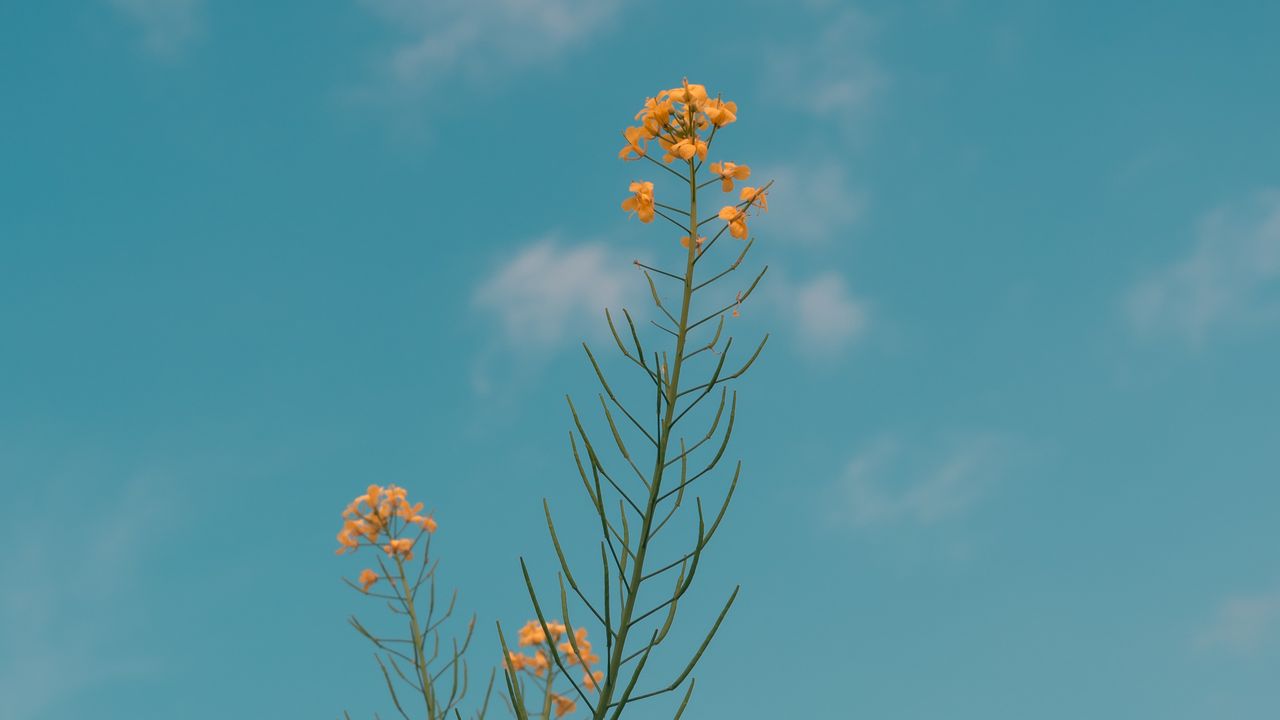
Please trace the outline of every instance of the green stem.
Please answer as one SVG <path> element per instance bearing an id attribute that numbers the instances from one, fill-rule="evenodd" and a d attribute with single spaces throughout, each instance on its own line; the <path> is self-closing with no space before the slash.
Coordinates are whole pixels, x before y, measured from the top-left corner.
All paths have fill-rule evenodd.
<path id="1" fill-rule="evenodd" d="M 416 613 L 414 605 L 414 594 L 405 573 L 403 561 L 398 554 L 395 558 L 401 583 L 404 589 L 404 604 L 410 620 L 414 651 L 415 668 L 418 675 L 429 720 L 437 720 L 438 716 L 435 699 L 424 651 L 425 640 Z"/>
<path id="2" fill-rule="evenodd" d="M 548 667 L 547 681 L 545 688 L 543 709 L 541 716 L 543 720 L 551 720 L 552 706 L 552 688 L 554 679 L 555 669 L 554 664 L 549 662 Z M 547 656 L 550 657 L 550 651 Z"/>
<path id="3" fill-rule="evenodd" d="M 631 570 L 631 581 L 618 619 L 616 639 L 609 662 L 609 673 L 603 685 L 594 720 L 603 720 L 610 705 L 615 690 L 629 632 L 644 575 L 644 563 L 661 488 L 671 433 L 674 422 L 674 412 L 679 393 L 679 384 L 689 326 L 689 316 L 693 288 L 694 268 L 698 250 L 696 241 L 698 230 L 696 165 L 691 157 L 688 161 L 689 171 L 690 203 L 689 216 L 691 220 L 690 237 L 683 283 L 680 314 L 676 329 L 676 346 L 673 360 L 665 390 L 666 407 L 659 430 L 657 454 L 639 537 L 639 543 Z M 617 719 L 626 703 L 619 703 L 610 717 Z"/>

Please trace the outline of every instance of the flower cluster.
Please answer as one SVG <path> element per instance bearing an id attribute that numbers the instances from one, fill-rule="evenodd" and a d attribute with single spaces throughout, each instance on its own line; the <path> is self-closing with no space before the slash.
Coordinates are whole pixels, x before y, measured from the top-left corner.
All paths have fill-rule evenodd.
<path id="1" fill-rule="evenodd" d="M 410 504 L 405 489 L 394 485 L 383 486 L 369 485 L 365 493 L 356 497 L 343 512 L 343 526 L 336 537 L 340 544 L 337 554 L 354 551 L 363 545 L 378 546 L 383 540 L 382 549 L 388 556 L 407 561 L 412 560 L 416 538 L 401 537 L 400 533 L 408 526 L 417 526 L 419 533 L 436 531 L 437 523 L 431 515 L 422 515 L 423 503 Z M 372 569 L 364 569 L 358 579 L 365 593 L 380 577 Z"/>
<path id="2" fill-rule="evenodd" d="M 505 665 L 513 670 L 531 672 L 538 677 L 543 677 L 551 668 L 551 659 L 543 647 L 559 641 L 556 647 L 568 666 L 581 665 L 583 670 L 582 682 L 588 689 L 598 689 L 604 673 L 591 667 L 601 659 L 592 650 L 592 645 L 587 639 L 587 629 L 580 627 L 574 630 L 572 643 L 567 638 L 568 629 L 564 624 L 554 621 L 547 621 L 545 632 L 539 620 L 531 620 L 518 631 L 518 644 L 523 647 L 538 647 L 533 655 L 514 651 L 509 652 Z M 557 718 L 575 710 L 577 704 L 570 698 L 551 691 L 549 686 L 548 690 Z"/>
<path id="3" fill-rule="evenodd" d="M 694 173 L 705 160 L 717 130 L 737 120 L 737 105 L 733 102 L 710 97 L 704 85 L 690 84 L 686 78 L 680 87 L 664 90 L 647 99 L 635 118 L 640 124 L 622 131 L 626 143 L 619 153 L 619 158 L 626 160 L 648 158 L 648 142 L 656 140 L 663 151 L 662 162 L 668 164 L 677 159 L 685 161 Z M 767 212 L 766 189 L 745 186 L 740 189 L 739 203 L 725 206 L 717 213 L 732 237 L 744 239 L 748 236 L 747 211 L 751 206 Z M 632 182 L 629 189 L 632 194 L 622 202 L 622 210 L 636 214 L 643 223 L 650 223 L 656 214 L 652 183 L 647 181 Z M 727 161 L 710 163 L 708 169 L 719 178 L 723 192 L 734 191 L 734 181 L 745 181 L 751 174 L 749 166 Z M 681 240 L 682 247 L 690 248 L 692 235 L 687 233 Z M 698 237 L 695 244 L 699 253 L 703 248 L 703 238 Z M 709 128 L 711 132 L 704 137 L 702 132 Z"/>

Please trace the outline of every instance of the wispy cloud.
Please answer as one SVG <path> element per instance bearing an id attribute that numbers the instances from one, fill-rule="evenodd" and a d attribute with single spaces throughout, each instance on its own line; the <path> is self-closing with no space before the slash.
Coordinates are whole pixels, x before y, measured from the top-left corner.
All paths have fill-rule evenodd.
<path id="1" fill-rule="evenodd" d="M 776 309 L 783 326 L 793 333 L 798 349 L 804 354 L 814 358 L 829 358 L 844 350 L 867 331 L 871 315 L 870 306 L 867 301 L 853 295 L 846 281 L 838 272 L 828 271 L 804 280 L 794 281 L 779 272 L 772 280 L 769 305 Z"/>
<path id="2" fill-rule="evenodd" d="M 822 19 L 822 29 L 815 38 L 806 38 L 803 43 L 776 46 L 768 54 L 768 67 L 762 77 L 765 95 L 790 107 L 801 107 L 817 116 L 838 119 L 846 129 L 863 119 L 876 97 L 889 84 L 889 78 L 871 51 L 871 43 L 875 33 L 875 23 L 865 13 L 845 7 L 834 16 Z"/>
<path id="3" fill-rule="evenodd" d="M 881 437 L 851 458 L 840 477 L 833 483 L 831 501 L 824 506 L 832 523 L 861 529 L 906 526 L 929 526 L 968 512 L 999 478 L 1007 460 L 1008 440 L 995 433 L 973 433 L 934 447 L 907 444 L 893 436 Z"/>
<path id="4" fill-rule="evenodd" d="M 534 240 L 518 251 L 477 286 L 472 298 L 474 306 L 497 320 L 502 336 L 510 345 L 545 351 L 562 343 L 569 332 L 583 330 L 590 322 L 601 326 L 604 307 L 617 308 L 641 297 L 642 279 L 629 260 L 602 243 L 592 242 L 565 246 L 552 235 Z"/>
<path id="5" fill-rule="evenodd" d="M 361 4 L 394 28 L 400 39 L 381 57 L 383 79 L 397 91 L 416 95 L 433 90 L 451 78 L 468 82 L 492 80 L 515 74 L 531 65 L 551 60 L 596 36 L 611 23 L 621 9 L 621 0 L 361 0 Z"/>
<path id="6" fill-rule="evenodd" d="M 10 579 L 0 593 L 0 633 L 6 640 L 0 647 L 0 718 L 29 718 L 41 716 L 56 701 L 66 699 L 103 682 L 144 673 L 156 667 L 155 659 L 136 654 L 129 641 L 131 623 L 142 621 L 142 605 L 132 589 L 143 574 L 141 564 L 147 545 L 157 540 L 156 533 L 165 527 L 164 519 L 173 515 L 172 499 L 163 493 L 164 485 L 142 477 L 127 485 L 116 501 L 81 519 L 76 534 L 93 541 L 67 544 L 48 534 L 45 523 L 19 522 L 9 528 L 18 540 L 5 545 L 16 550 L 6 553 L 0 575 Z M 44 497 L 38 505 L 55 508 L 61 499 Z"/>
<path id="7" fill-rule="evenodd" d="M 1197 641 L 1201 647 L 1225 649 L 1233 652 L 1248 653 L 1257 650 L 1280 635 L 1280 588 L 1269 592 L 1239 595 L 1224 598 L 1215 610 L 1212 618 L 1199 634 Z"/>
<path id="8" fill-rule="evenodd" d="M 1211 332 L 1228 325 L 1275 321 L 1279 317 L 1280 285 L 1280 190 L 1272 189 L 1257 193 L 1245 202 L 1221 206 L 1206 214 L 1198 224 L 1196 244 L 1189 255 L 1158 270 L 1135 285 L 1125 298 L 1125 310 L 1132 326 L 1141 336 L 1174 335 L 1196 345 L 1203 343 Z"/>
<path id="9" fill-rule="evenodd" d="M 770 235 L 782 241 L 815 244 L 825 243 L 838 238 L 863 216 L 867 203 L 865 192 L 853 186 L 846 167 L 830 156 L 818 161 L 801 165 L 782 165 L 753 167 L 751 179 L 762 185 L 771 180 L 775 183 L 770 190 L 769 226 L 773 229 Z"/>
<path id="10" fill-rule="evenodd" d="M 205 11 L 203 0 L 109 0 L 112 6 L 141 29 L 145 48 L 156 56 L 171 57 L 179 54 L 203 34 L 205 26 Z"/>

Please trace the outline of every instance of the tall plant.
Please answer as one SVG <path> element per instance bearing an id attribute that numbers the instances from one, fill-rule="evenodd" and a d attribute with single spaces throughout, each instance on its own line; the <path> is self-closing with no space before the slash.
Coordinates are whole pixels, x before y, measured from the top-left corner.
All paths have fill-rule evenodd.
<path id="1" fill-rule="evenodd" d="M 620 159 L 649 161 L 675 180 L 675 195 L 684 195 L 688 201 L 657 202 L 653 181 L 633 181 L 622 207 L 647 224 L 659 216 L 682 232 L 676 268 L 665 268 L 635 262 L 647 281 L 659 317 L 649 322 L 661 333 L 659 341 L 646 346 L 630 311 L 622 310 L 625 327 L 606 310 L 606 319 L 620 355 L 653 387 L 652 396 L 621 400 L 589 345 L 582 345 L 600 386 L 601 432 L 593 439 L 571 398 L 570 446 L 581 480 L 598 519 L 601 587 L 590 592 L 570 568 L 548 503 L 543 500 L 547 526 L 559 565 L 559 622 L 550 620 L 523 557 L 520 564 L 542 639 L 564 635 L 564 643 L 547 642 L 548 668 L 556 668 L 594 720 L 615 719 L 636 702 L 684 689 L 675 718 L 684 712 L 694 688 L 693 671 L 731 607 L 739 590 L 736 586 L 681 671 L 647 688 L 639 683 L 652 653 L 668 638 L 681 600 L 691 587 L 704 552 L 723 519 L 742 470 L 738 461 L 714 518 L 707 518 L 700 496 L 693 503 L 698 528 L 690 546 L 672 556 L 663 556 L 655 540 L 683 505 L 691 488 L 720 465 L 735 424 L 737 395 L 726 387 L 751 367 L 769 338 L 766 334 L 750 354 L 728 365 L 734 339 L 725 333 L 726 315 L 736 316 L 767 270 L 763 268 L 743 291 L 714 300 L 717 283 L 736 271 L 753 245 L 746 221 L 751 210 L 766 211 L 769 185 L 739 188 L 737 201 L 700 218 L 708 186 L 715 195 L 734 191 L 734 184 L 751 176 L 749 166 L 721 160 L 702 168 L 719 131 L 736 120 L 738 106 L 686 81 L 647 100 L 635 119 L 641 124 L 625 129 Z M 584 672 L 580 683 L 570 667 L 595 654 L 579 645 L 570 617 L 570 592 L 602 630 L 604 653 L 600 670 Z M 529 710 L 520 671 L 527 661 L 508 647 L 499 622 L 508 699 L 518 720 L 550 716 L 550 703 Z M 709 269 L 711 251 L 725 232 L 746 245 Z M 599 438 L 605 425 L 622 461 L 612 468 L 603 461 Z M 660 161 L 651 156 L 647 146 L 654 140 L 664 152 Z M 709 240 L 700 233 L 713 222 L 720 226 Z M 685 427 L 697 416 L 707 422 L 699 429 Z M 642 420 L 641 400 L 654 414 Z M 701 413 L 689 414 L 712 397 Z"/>
<path id="2" fill-rule="evenodd" d="M 430 559 L 430 541 L 438 526 L 432 514 L 423 514 L 423 503 L 410 504 L 404 487 L 374 485 L 355 498 L 343 512 L 343 526 L 337 536 L 339 554 L 354 552 L 365 546 L 386 555 L 374 554 L 379 569 L 364 568 L 355 582 L 343 579 L 351 587 L 368 596 L 383 600 L 393 614 L 401 616 L 407 626 L 407 636 L 376 634 L 353 615 L 348 622 L 381 652 L 374 654 L 397 712 L 406 720 L 413 714 L 430 720 L 461 719 L 459 704 L 468 692 L 469 671 L 464 657 L 476 626 L 474 614 L 469 621 L 461 644 L 454 638 L 450 650 L 442 654 L 440 646 L 440 627 L 453 615 L 458 593 L 454 592 L 445 608 L 437 604 L 435 574 L 438 562 Z M 474 717 L 483 720 L 495 677 L 491 672 L 483 704 Z M 410 565 L 420 550 L 416 573 Z M 421 602 L 425 583 L 426 603 Z M 420 703 L 422 715 L 415 708 Z"/>

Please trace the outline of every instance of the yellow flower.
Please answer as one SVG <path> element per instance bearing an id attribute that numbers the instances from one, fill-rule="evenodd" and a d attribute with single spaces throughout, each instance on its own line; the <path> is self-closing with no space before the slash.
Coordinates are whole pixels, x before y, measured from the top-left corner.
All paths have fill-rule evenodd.
<path id="1" fill-rule="evenodd" d="M 708 166 L 711 172 L 720 176 L 722 180 L 722 190 L 726 192 L 732 191 L 734 187 L 733 180 L 746 180 L 750 175 L 750 168 L 746 165 L 739 165 L 727 161 L 722 163 L 713 163 Z"/>
<path id="2" fill-rule="evenodd" d="M 647 135 L 643 127 L 629 127 L 624 130 L 624 137 L 628 143 L 619 153 L 619 158 L 625 160 L 638 159 L 644 156 L 646 152 L 644 142 L 648 140 L 651 136 Z M 636 155 L 634 158 L 627 157 L 632 154 Z"/>
<path id="3" fill-rule="evenodd" d="M 624 211 L 635 212 L 643 223 L 648 223 L 652 221 L 655 214 L 652 182 L 631 182 L 629 189 L 634 195 L 624 200 L 621 206 Z"/>
<path id="4" fill-rule="evenodd" d="M 343 546 L 336 550 L 336 554 L 341 555 L 348 551 L 353 551 L 358 549 L 359 543 L 358 539 L 352 537 L 344 527 L 344 530 L 339 532 L 337 536 L 338 541 Z"/>
<path id="5" fill-rule="evenodd" d="M 370 569 L 363 569 L 358 578 L 358 580 L 362 586 L 362 590 L 367 593 L 370 587 L 379 580 L 379 576 L 375 572 Z"/>
<path id="6" fill-rule="evenodd" d="M 687 161 L 696 154 L 700 160 L 705 159 L 708 149 L 706 142 L 699 137 L 695 136 L 682 138 L 673 143 L 668 142 L 660 138 L 659 143 L 667 151 L 662 160 L 668 163 L 677 157 Z"/>
<path id="7" fill-rule="evenodd" d="M 641 121 L 644 127 L 653 129 L 655 135 L 657 129 L 667 122 L 673 109 L 672 102 L 668 97 L 668 91 L 659 92 L 658 97 L 646 98 L 643 109 L 635 115 L 634 119 Z"/>
<path id="8" fill-rule="evenodd" d="M 592 647 L 590 642 L 586 639 L 587 629 L 579 627 L 575 630 L 574 635 L 580 656 L 574 653 L 572 644 L 567 640 L 558 646 L 559 651 L 569 656 L 567 663 L 571 665 L 581 661 L 585 666 L 599 661 L 599 657 L 592 653 Z"/>
<path id="9" fill-rule="evenodd" d="M 361 534 L 371 543 L 375 543 L 382 529 L 382 525 L 380 519 L 371 515 L 369 519 L 361 519 L 353 523 L 352 526 L 357 532 Z"/>
<path id="10" fill-rule="evenodd" d="M 741 189 L 740 196 L 740 200 L 758 207 L 763 211 L 767 211 L 767 204 L 766 191 L 761 188 L 756 188 L 745 186 Z"/>
<path id="11" fill-rule="evenodd" d="M 383 550 L 390 556 L 400 556 L 407 560 L 413 560 L 413 540 L 406 538 L 400 538 L 398 539 L 393 539 L 387 544 L 383 546 Z"/>
<path id="12" fill-rule="evenodd" d="M 570 698 L 554 693 L 550 694 L 555 705 L 554 709 L 556 718 L 560 718 L 576 709 L 576 703 Z"/>
<path id="13" fill-rule="evenodd" d="M 528 656 L 514 651 L 508 651 L 508 660 L 503 664 L 507 667 L 513 670 L 518 671 L 523 669 L 530 659 Z"/>
<path id="14" fill-rule="evenodd" d="M 696 238 L 697 248 L 700 253 L 703 248 L 703 244 L 707 238 L 700 236 Z M 690 236 L 685 236 L 680 239 L 682 247 L 689 248 Z"/>
<path id="15" fill-rule="evenodd" d="M 535 675 L 541 677 L 544 672 L 548 669 L 549 665 L 548 658 L 542 650 L 538 650 L 533 657 L 526 663 L 533 667 Z"/>
<path id="16" fill-rule="evenodd" d="M 705 86 L 698 84 L 690 84 L 686 77 L 682 83 L 681 87 L 673 88 L 667 92 L 672 101 L 686 104 L 688 106 L 696 106 L 706 101 L 708 97 Z"/>
<path id="17" fill-rule="evenodd" d="M 718 128 L 736 121 L 737 106 L 735 102 L 724 102 L 718 99 L 712 99 L 702 104 L 701 109 L 709 121 Z"/>
<path id="18" fill-rule="evenodd" d="M 729 227 L 730 235 L 736 238 L 745 239 L 748 234 L 748 229 L 746 223 L 746 215 L 744 211 L 734 206 L 724 206 L 718 213 L 719 217 L 727 222 Z"/>

